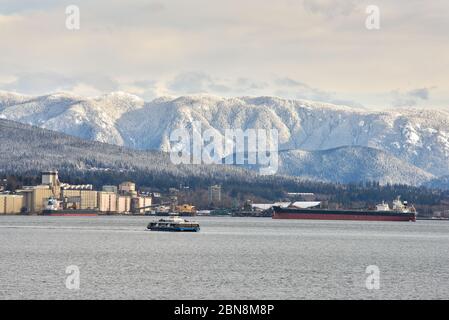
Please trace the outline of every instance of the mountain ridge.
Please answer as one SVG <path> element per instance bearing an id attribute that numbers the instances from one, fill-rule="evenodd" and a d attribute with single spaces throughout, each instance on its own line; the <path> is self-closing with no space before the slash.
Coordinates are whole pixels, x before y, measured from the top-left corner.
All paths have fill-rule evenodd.
<path id="1" fill-rule="evenodd" d="M 377 149 L 360 146 L 343 146 L 331 149 L 316 151 L 292 150 L 280 152 L 279 170 L 279 174 L 295 176 L 300 176 L 304 178 L 313 177 L 314 179 L 328 182 L 349 183 L 356 183 L 362 181 L 374 181 L 378 182 L 382 185 L 389 184 L 402 184 L 418 186 L 423 184 L 435 178 L 435 176 L 417 167 L 407 163 L 387 153 Z"/>
<path id="2" fill-rule="evenodd" d="M 170 147 L 169 135 L 176 128 L 190 128 L 192 121 L 199 121 L 204 129 L 213 129 L 222 135 L 226 128 L 257 129 L 276 128 L 279 133 L 280 150 L 289 149 L 309 151 L 318 151 L 347 146 L 360 146 L 380 150 L 408 164 L 421 169 L 437 177 L 449 174 L 449 112 L 441 110 L 419 109 L 415 108 L 392 110 L 369 110 L 345 106 L 301 100 L 284 99 L 276 97 L 245 97 L 225 98 L 209 95 L 173 97 L 163 97 L 147 102 L 136 96 L 121 92 L 109 94 L 93 98 L 87 98 L 66 94 L 58 94 L 35 97 L 2 92 L 0 96 L 0 118 L 21 122 L 79 137 L 83 139 L 103 142 L 143 150 L 159 150 L 168 151 Z"/>
<path id="3" fill-rule="evenodd" d="M 112 145 L 94 141 L 89 141 L 68 135 L 8 120 L 0 119 L 0 152 L 3 156 L 0 160 L 0 172 L 23 172 L 45 170 L 52 168 L 58 168 L 64 170 L 87 171 L 140 171 L 152 174 L 163 174 L 182 177 L 214 177 L 219 180 L 231 177 L 242 180 L 258 178 L 259 167 L 246 166 L 212 165 L 175 165 L 171 163 L 169 154 L 159 151 L 149 151 L 135 150 L 120 146 Z M 417 186 L 433 182 L 436 178 L 432 175 L 416 167 L 404 163 L 400 160 L 378 150 L 371 148 L 350 146 L 321 151 L 288 150 L 279 152 L 279 170 L 273 178 L 289 177 L 318 182 L 335 183 L 357 183 L 367 181 L 378 182 L 382 185 L 387 184 L 402 184 Z M 380 161 L 379 157 L 386 158 Z"/>

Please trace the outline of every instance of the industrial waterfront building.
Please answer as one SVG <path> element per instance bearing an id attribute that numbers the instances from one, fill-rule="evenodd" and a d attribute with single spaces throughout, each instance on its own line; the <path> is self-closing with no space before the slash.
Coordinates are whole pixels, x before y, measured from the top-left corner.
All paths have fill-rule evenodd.
<path id="1" fill-rule="evenodd" d="M 16 214 L 21 212 L 23 205 L 23 197 L 24 196 L 20 195 L 0 194 L 0 215 L 3 214 Z"/>
<path id="2" fill-rule="evenodd" d="M 91 209 L 96 210 L 101 214 L 144 214 L 152 204 L 152 197 L 140 195 L 137 191 L 135 184 L 131 182 L 124 182 L 118 186 L 104 186 L 101 191 L 93 190 L 93 185 L 71 185 L 59 182 L 58 171 L 47 171 L 42 173 L 42 177 L 41 184 L 36 186 L 26 186 L 12 194 L 4 193 L 0 194 L 0 214 L 40 214 L 45 208 L 48 199 L 53 198 L 59 199 L 63 205 L 63 209 Z"/>

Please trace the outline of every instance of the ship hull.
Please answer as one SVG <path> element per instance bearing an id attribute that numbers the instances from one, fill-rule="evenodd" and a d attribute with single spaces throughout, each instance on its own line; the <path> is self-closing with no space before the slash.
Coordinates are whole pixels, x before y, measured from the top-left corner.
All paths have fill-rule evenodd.
<path id="1" fill-rule="evenodd" d="M 148 230 L 152 231 L 171 232 L 199 232 L 201 228 L 197 227 L 156 227 L 154 228 L 148 228 Z"/>
<path id="2" fill-rule="evenodd" d="M 196 214 L 194 213 L 186 213 L 164 212 L 157 212 L 156 211 L 155 216 L 160 216 L 164 217 L 171 216 L 190 217 L 196 216 Z"/>
<path id="3" fill-rule="evenodd" d="M 46 216 L 98 216 L 98 213 L 94 211 L 90 210 L 44 210 L 42 214 Z"/>
<path id="4" fill-rule="evenodd" d="M 405 213 L 389 211 L 367 211 L 345 210 L 335 210 L 313 209 L 276 208 L 273 208 L 273 212 L 272 219 L 302 219 L 325 220 L 345 220 L 368 221 L 416 221 L 416 217 L 415 213 Z"/>
<path id="5" fill-rule="evenodd" d="M 192 217 L 196 216 L 196 213 L 179 213 L 178 215 L 181 217 Z"/>

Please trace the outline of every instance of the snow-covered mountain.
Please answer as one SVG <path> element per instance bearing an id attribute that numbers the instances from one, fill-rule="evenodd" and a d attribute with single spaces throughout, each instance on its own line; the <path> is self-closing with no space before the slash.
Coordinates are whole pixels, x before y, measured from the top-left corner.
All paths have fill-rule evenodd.
<path id="1" fill-rule="evenodd" d="M 278 174 L 289 176 L 297 176 L 306 179 L 316 181 L 347 184 L 371 181 L 375 181 L 383 185 L 389 184 L 394 185 L 400 184 L 416 186 L 427 185 L 435 180 L 435 176 L 415 166 L 397 158 L 383 151 L 369 147 L 355 146 L 346 146 L 325 150 L 314 151 L 296 150 L 288 150 L 279 152 L 278 165 Z M 248 164 L 246 158 L 240 154 L 245 160 L 245 164 L 240 166 L 246 168 L 253 170 L 259 170 L 262 166 L 255 164 Z M 226 157 L 228 159 L 236 159 L 236 154 Z"/>
<path id="2" fill-rule="evenodd" d="M 156 177 L 181 179 L 186 178 L 208 179 L 212 177 L 218 181 L 237 179 L 257 179 L 257 173 L 233 166 L 221 165 L 175 165 L 171 163 L 169 154 L 159 151 L 142 151 L 99 142 L 85 140 L 68 135 L 8 120 L 0 119 L 0 173 L 18 173 L 37 172 L 54 168 L 62 171 L 83 172 L 90 171 L 99 172 L 103 171 L 122 172 L 139 172 Z"/>
<path id="3" fill-rule="evenodd" d="M 449 175 L 447 175 L 445 176 L 439 177 L 431 180 L 423 184 L 423 186 L 430 188 L 436 189 L 449 190 Z"/>
<path id="4" fill-rule="evenodd" d="M 144 105 L 144 101 L 135 96 L 123 93 L 114 93 L 104 96 L 98 98 L 88 99 L 64 93 L 62 94 L 55 94 L 37 97 L 23 96 L 7 93 L 0 93 L 0 118 L 16 121 L 37 126 L 51 130 L 61 132 L 79 137 L 84 139 L 126 146 L 119 128 L 116 122 L 125 114 L 136 110 L 140 108 Z"/>
<path id="5" fill-rule="evenodd" d="M 248 171 L 235 166 L 221 165 L 173 165 L 167 153 L 156 151 L 141 151 L 108 144 L 80 139 L 76 137 L 7 120 L 0 119 L 0 173 L 5 172 L 27 173 L 56 168 L 63 171 L 137 171 L 157 176 L 166 175 L 177 179 L 186 178 L 207 179 L 213 177 L 216 181 L 233 179 L 239 182 L 260 179 L 256 171 Z M 363 147 L 344 147 L 323 151 L 304 151 L 298 150 L 281 152 L 278 174 L 283 175 L 282 179 L 288 182 L 298 181 L 294 178 L 288 180 L 285 176 L 298 176 L 303 180 L 346 183 L 368 181 L 378 181 L 382 184 L 407 184 L 417 186 L 423 183 L 430 183 L 434 177 L 420 169 L 412 166 L 379 150 Z M 274 180 L 281 179 L 278 175 Z"/>
<path id="6" fill-rule="evenodd" d="M 352 146 L 350 147 L 342 147 L 321 151 L 310 151 L 294 150 L 280 153 L 278 173 L 288 175 L 297 176 L 330 182 L 351 183 L 363 181 L 377 181 L 381 184 L 404 184 L 418 186 L 427 182 L 435 176 L 419 168 L 397 158 L 383 151 L 368 147 Z"/>
<path id="7" fill-rule="evenodd" d="M 303 153 L 291 155 L 295 157 L 303 156 L 305 151 L 320 151 L 347 146 L 359 146 L 377 149 L 383 152 L 377 163 L 385 160 L 387 155 L 409 165 L 423 170 L 419 175 L 431 174 L 437 177 L 449 174 L 449 112 L 440 110 L 406 108 L 386 111 L 368 110 L 300 100 L 289 100 L 271 97 L 254 97 L 224 98 L 212 96 L 191 96 L 175 98 L 160 98 L 147 103 L 135 96 L 124 93 L 114 93 L 95 98 L 87 98 L 64 94 L 57 94 L 35 97 L 18 95 L 9 93 L 0 93 L 0 118 L 13 120 L 65 133 L 86 139 L 110 143 L 145 150 L 169 150 L 169 134 L 175 129 L 182 127 L 190 128 L 192 121 L 200 121 L 203 129 L 213 128 L 222 134 L 226 128 L 256 129 L 276 128 L 279 133 L 280 150 L 291 150 L 302 149 Z M 344 159 L 348 159 L 348 153 L 344 152 Z M 367 168 L 371 160 L 365 160 Z"/>

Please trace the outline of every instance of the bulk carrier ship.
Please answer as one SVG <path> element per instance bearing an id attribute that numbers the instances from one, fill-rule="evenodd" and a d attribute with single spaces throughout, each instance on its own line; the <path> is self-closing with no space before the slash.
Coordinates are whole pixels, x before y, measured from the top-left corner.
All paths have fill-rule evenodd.
<path id="1" fill-rule="evenodd" d="M 43 210 L 42 214 L 48 216 L 97 216 L 98 214 L 98 210 L 96 209 L 61 209 L 61 202 L 56 199 L 52 197 L 50 197 L 47 202 L 45 209 Z"/>
<path id="2" fill-rule="evenodd" d="M 402 202 L 399 197 L 393 201 L 392 210 L 387 203 L 378 204 L 374 210 L 336 210 L 317 208 L 302 208 L 273 206 L 272 209 L 272 219 L 307 219 L 330 220 L 350 220 L 373 221 L 411 221 L 415 222 L 417 213 L 413 205 L 409 206 L 407 202 Z"/>

